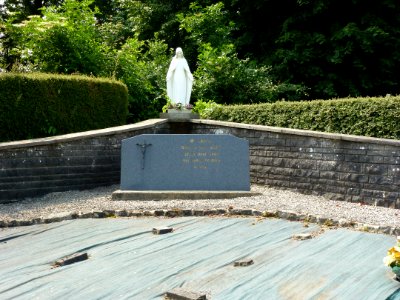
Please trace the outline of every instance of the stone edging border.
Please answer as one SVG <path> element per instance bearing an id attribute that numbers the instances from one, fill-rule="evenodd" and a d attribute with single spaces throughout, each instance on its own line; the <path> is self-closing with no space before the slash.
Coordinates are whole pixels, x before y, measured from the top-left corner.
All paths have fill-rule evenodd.
<path id="1" fill-rule="evenodd" d="M 206 210 L 176 209 L 164 210 L 109 210 L 86 212 L 70 212 L 54 214 L 47 217 L 42 217 L 29 220 L 22 220 L 0 221 L 0 228 L 36 225 L 39 224 L 46 224 L 68 220 L 78 219 L 97 218 L 137 217 L 166 217 L 171 218 L 178 217 L 201 216 L 221 216 L 230 217 L 237 216 L 248 217 L 277 218 L 292 221 L 298 221 L 308 223 L 312 223 L 325 226 L 331 228 L 346 228 L 366 232 L 392 235 L 396 236 L 400 236 L 400 227 L 390 226 L 382 226 L 363 223 L 350 221 L 346 219 L 334 219 L 323 216 L 305 214 L 301 214 L 291 211 L 280 210 L 274 211 L 263 211 L 248 209 L 214 209 Z"/>

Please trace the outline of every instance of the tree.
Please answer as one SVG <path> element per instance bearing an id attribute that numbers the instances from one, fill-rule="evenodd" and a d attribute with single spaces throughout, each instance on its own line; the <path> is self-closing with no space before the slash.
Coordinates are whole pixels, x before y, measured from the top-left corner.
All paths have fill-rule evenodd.
<path id="1" fill-rule="evenodd" d="M 235 23 L 231 21 L 223 3 L 219 2 L 203 8 L 196 3 L 190 4 L 191 11 L 186 14 L 179 14 L 180 26 L 187 34 L 188 45 L 198 53 L 196 70 L 194 76 L 196 80 L 193 91 L 193 98 L 204 100 L 213 100 L 219 103 L 234 104 L 243 103 L 273 102 L 282 98 L 297 100 L 305 95 L 305 90 L 301 85 L 281 84 L 274 84 L 271 79 L 269 66 L 260 65 L 254 60 L 247 58 L 242 59 L 238 57 L 232 34 L 236 27 Z"/>
<path id="2" fill-rule="evenodd" d="M 97 76 L 105 76 L 110 68 L 109 63 L 109 56 L 110 51 L 101 41 L 96 24 L 95 13 L 98 11 L 90 9 L 91 0 L 76 1 L 72 0 L 65 0 L 61 6 L 57 7 L 51 6 L 47 7 L 42 11 L 43 16 L 37 15 L 33 15 L 21 23 L 15 24 L 11 19 L 7 24 L 8 32 L 17 46 L 12 49 L 16 54 L 19 50 L 19 62 L 25 69 L 33 71 L 38 70 L 44 72 L 60 73 L 69 74 L 73 73 L 90 74 Z"/>
<path id="3" fill-rule="evenodd" d="M 319 1 L 298 1 L 298 12 L 285 21 L 280 37 L 276 41 L 278 47 L 272 61 L 277 67 L 277 73 L 292 82 L 302 82 L 313 88 L 314 97 L 327 98 L 349 96 L 383 95 L 398 92 L 397 84 L 400 78 L 397 69 L 400 57 L 396 50 L 400 45 L 400 16 L 400 4 L 394 1 L 384 1 L 380 2 L 355 0 L 348 2 L 321 0 Z"/>
<path id="4" fill-rule="evenodd" d="M 249 2 L 238 0 L 231 0 L 229 7 L 233 21 L 237 19 L 240 30 L 236 33 L 239 54 L 253 57 L 267 65 L 273 66 L 272 70 L 275 80 L 304 85 L 310 87 L 309 98 L 314 99 L 318 98 L 327 99 L 335 97 L 384 95 L 388 93 L 396 94 L 399 92 L 398 83 L 400 79 L 397 69 L 400 61 L 398 51 L 400 40 L 400 3 L 394 0 L 374 1 L 314 0 L 281 1 L 259 0 Z"/>
<path id="5" fill-rule="evenodd" d="M 208 98 L 228 103 L 270 101 L 283 98 L 290 100 L 355 96 L 397 94 L 400 77 L 396 69 L 399 63 L 400 4 L 394 0 L 373 1 L 315 0 L 278 1 L 266 0 L 223 0 L 217 3 L 210 0 L 191 1 L 137 0 L 93 0 L 9 0 L 5 3 L 7 10 L 2 11 L 0 26 L 0 68 L 11 70 L 19 65 L 23 70 L 34 70 L 69 73 L 75 72 L 105 76 L 117 75 L 119 51 L 127 52 L 133 39 L 141 43 L 136 64 L 149 63 L 152 42 L 161 43 L 166 48 L 160 59 L 169 61 L 172 55 L 171 48 L 182 47 L 195 77 L 199 79 L 194 87 L 193 99 Z M 163 88 L 164 82 L 157 79 L 153 88 L 143 87 L 145 103 L 151 103 L 151 97 L 160 97 L 154 90 Z M 141 66 L 140 79 L 152 77 L 151 71 Z M 78 10 L 81 4 L 83 8 L 82 13 L 72 13 L 74 5 Z M 307 97 L 304 88 L 309 87 Z"/>
<path id="6" fill-rule="evenodd" d="M 128 86 L 129 96 L 130 110 L 129 122 L 132 122 L 145 119 L 157 117 L 162 108 L 166 102 L 166 91 L 165 76 L 168 68 L 169 58 L 167 54 L 167 45 L 162 41 L 156 38 L 152 40 L 144 42 L 139 40 L 137 36 L 128 39 L 121 49 L 117 51 L 114 70 L 113 73 L 116 78 L 124 82 Z"/>

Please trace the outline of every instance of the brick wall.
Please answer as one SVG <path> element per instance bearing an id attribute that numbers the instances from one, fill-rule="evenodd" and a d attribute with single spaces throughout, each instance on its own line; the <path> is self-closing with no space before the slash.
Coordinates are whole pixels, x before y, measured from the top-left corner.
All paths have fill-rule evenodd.
<path id="1" fill-rule="evenodd" d="M 120 183 L 120 154 L 121 140 L 133 136 L 145 133 L 156 133 L 169 130 L 166 120 L 150 120 L 136 124 L 111 128 L 103 130 L 97 130 L 48 138 L 6 143 L 0 143 L 0 203 L 6 203 L 18 199 L 37 196 L 52 192 L 71 190 L 78 190 L 110 185 Z"/>
<path id="2" fill-rule="evenodd" d="M 396 208 L 400 208 L 400 141 L 298 130 L 206 120 L 193 120 L 181 123 L 158 119 L 131 125 L 56 137 L 0 144 L 0 203 L 57 191 L 63 191 L 75 189 L 86 189 L 104 185 L 118 184 L 120 177 L 120 147 L 122 139 L 145 133 L 176 133 L 231 134 L 248 140 L 250 145 L 250 165 L 252 183 L 299 191 L 305 193 L 323 195 L 331 199 L 350 201 Z"/>
<path id="3" fill-rule="evenodd" d="M 191 133 L 228 133 L 249 140 L 250 148 L 251 181 L 254 183 L 299 191 L 303 193 L 322 195 L 331 199 L 349 201 L 396 208 L 400 208 L 400 140 L 380 139 L 337 134 L 332 134 L 272 127 L 202 120 L 192 120 Z"/>

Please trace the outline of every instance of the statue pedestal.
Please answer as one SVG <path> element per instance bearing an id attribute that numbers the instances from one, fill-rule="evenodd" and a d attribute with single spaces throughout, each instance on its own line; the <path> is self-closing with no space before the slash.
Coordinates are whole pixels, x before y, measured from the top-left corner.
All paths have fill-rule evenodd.
<path id="1" fill-rule="evenodd" d="M 170 121 L 175 121 L 179 122 L 192 119 L 198 119 L 200 118 L 198 114 L 194 113 L 193 114 L 191 110 L 185 109 L 180 110 L 174 109 L 168 109 L 167 113 L 160 113 L 160 118 L 167 119 Z"/>

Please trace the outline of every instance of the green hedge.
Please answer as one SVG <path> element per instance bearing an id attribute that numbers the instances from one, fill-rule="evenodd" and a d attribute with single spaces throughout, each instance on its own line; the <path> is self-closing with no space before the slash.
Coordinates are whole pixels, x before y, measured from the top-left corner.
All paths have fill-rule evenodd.
<path id="1" fill-rule="evenodd" d="M 271 104 L 241 105 L 229 106 L 214 106 L 212 109 L 204 111 L 203 116 L 210 119 L 243 123 L 309 130 L 357 135 L 374 137 L 396 139 L 400 139 L 400 95 L 395 97 L 379 98 L 361 98 L 311 101 L 293 102 L 278 102 Z"/>
<path id="2" fill-rule="evenodd" d="M 5 73 L 0 75 L 0 141 L 7 141 L 41 137 L 58 134 L 63 134 L 103 128 L 125 124 L 128 112 L 128 94 L 126 86 L 122 83 L 114 80 L 81 76 L 72 76 L 36 73 L 36 74 Z"/>

